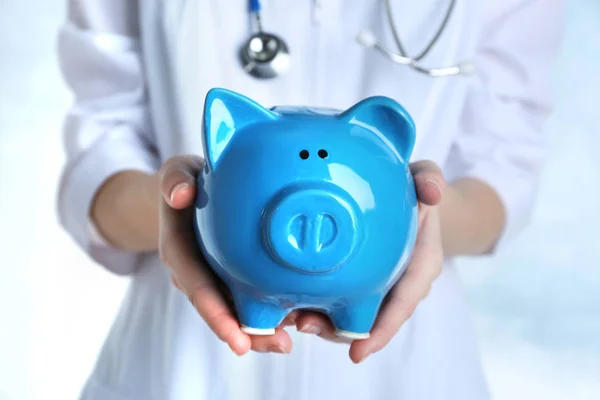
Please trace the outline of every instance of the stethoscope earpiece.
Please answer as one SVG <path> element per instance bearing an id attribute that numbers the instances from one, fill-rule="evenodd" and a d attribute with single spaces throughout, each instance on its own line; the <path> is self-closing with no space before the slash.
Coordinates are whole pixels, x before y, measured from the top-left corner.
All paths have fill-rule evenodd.
<path id="1" fill-rule="evenodd" d="M 453 66 L 437 68 L 428 68 L 423 66 L 420 61 L 426 56 L 433 47 L 446 27 L 453 12 L 456 0 L 451 0 L 447 11 L 441 25 L 433 37 L 423 51 L 413 57 L 407 55 L 395 26 L 391 6 L 390 0 L 385 0 L 385 7 L 388 20 L 393 36 L 395 42 L 398 48 L 399 54 L 391 51 L 379 44 L 377 38 L 374 33 L 368 30 L 364 30 L 359 32 L 356 38 L 357 42 L 367 48 L 373 48 L 395 63 L 408 66 L 418 72 L 433 77 L 443 77 L 460 75 L 464 76 L 471 75 L 475 72 L 475 67 L 473 63 L 466 61 Z"/>
<path id="2" fill-rule="evenodd" d="M 412 68 L 416 71 L 432 77 L 443 77 L 457 75 L 472 75 L 475 71 L 475 66 L 470 62 L 466 61 L 454 66 L 438 68 L 427 68 L 422 66 L 418 60 L 395 53 L 387 49 L 379 44 L 374 33 L 368 30 L 361 30 L 356 38 L 356 41 L 363 46 L 367 48 L 373 48 L 395 63 L 408 66 Z"/>

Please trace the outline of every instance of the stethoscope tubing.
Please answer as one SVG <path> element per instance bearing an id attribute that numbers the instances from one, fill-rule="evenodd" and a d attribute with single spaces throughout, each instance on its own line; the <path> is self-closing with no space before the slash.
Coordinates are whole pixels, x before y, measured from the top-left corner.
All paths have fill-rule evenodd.
<path id="1" fill-rule="evenodd" d="M 450 19 L 454 12 L 456 0 L 451 0 L 440 26 L 425 48 L 414 57 L 408 56 L 396 27 L 390 0 L 384 1 L 387 18 L 398 53 L 392 51 L 379 44 L 374 34 L 367 30 L 361 31 L 357 37 L 357 41 L 365 47 L 374 49 L 394 63 L 407 66 L 420 73 L 433 77 L 443 77 L 459 75 L 471 75 L 474 71 L 474 66 L 469 62 L 464 62 L 451 66 L 439 68 L 428 68 L 421 65 L 420 61 L 428 55 L 438 41 L 449 24 Z M 248 0 L 248 10 L 251 16 L 254 16 L 257 24 L 257 30 L 246 43 L 240 52 L 245 55 L 242 59 L 242 66 L 246 72 L 258 78 L 273 78 L 285 72 L 289 65 L 289 61 L 275 65 L 270 65 L 275 60 L 281 60 L 277 53 L 281 52 L 285 60 L 289 60 L 289 52 L 286 42 L 277 35 L 264 33 L 262 27 L 260 13 L 262 8 L 260 0 Z M 274 38 L 280 45 L 273 57 L 264 58 L 265 51 L 271 51 L 263 49 L 256 53 L 250 48 L 253 38 L 263 40 L 268 37 Z"/>

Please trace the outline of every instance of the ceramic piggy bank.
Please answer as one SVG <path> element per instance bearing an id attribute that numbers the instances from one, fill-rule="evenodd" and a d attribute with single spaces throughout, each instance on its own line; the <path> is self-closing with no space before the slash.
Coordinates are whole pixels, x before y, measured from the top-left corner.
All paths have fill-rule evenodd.
<path id="1" fill-rule="evenodd" d="M 272 335 L 288 313 L 295 309 L 319 310 L 330 318 L 339 336 L 355 339 L 368 337 L 383 299 L 405 270 L 417 233 L 417 197 L 408 164 L 415 138 L 415 129 L 411 118 L 399 104 L 386 97 L 370 97 L 342 112 L 326 109 L 302 107 L 276 107 L 268 109 L 241 95 L 224 89 L 211 89 L 206 98 L 203 122 L 203 135 L 206 165 L 199 177 L 195 222 L 199 245 L 209 265 L 230 289 L 242 329 L 249 334 Z"/>

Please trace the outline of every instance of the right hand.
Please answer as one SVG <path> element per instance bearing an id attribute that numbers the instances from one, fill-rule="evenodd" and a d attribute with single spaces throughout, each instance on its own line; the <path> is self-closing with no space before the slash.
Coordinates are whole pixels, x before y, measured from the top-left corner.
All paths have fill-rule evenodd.
<path id="1" fill-rule="evenodd" d="M 226 287 L 207 265 L 202 256 L 194 234 L 194 207 L 196 195 L 196 177 L 204 166 L 204 160 L 195 156 L 175 156 L 167 161 L 158 172 L 156 177 L 160 182 L 159 233 L 159 253 L 162 261 L 169 271 L 174 285 L 185 294 L 198 313 L 220 340 L 225 341 L 237 355 L 242 355 L 251 350 L 263 352 L 290 353 L 292 345 L 291 338 L 282 327 L 277 328 L 274 336 L 251 336 L 243 332 L 236 317 L 233 306 L 228 298 Z M 293 321 L 288 318 L 283 325 L 293 325 Z"/>

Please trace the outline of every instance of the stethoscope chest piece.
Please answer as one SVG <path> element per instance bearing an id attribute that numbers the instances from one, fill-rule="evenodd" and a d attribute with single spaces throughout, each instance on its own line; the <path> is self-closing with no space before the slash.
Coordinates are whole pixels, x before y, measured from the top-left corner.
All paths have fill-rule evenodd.
<path id="1" fill-rule="evenodd" d="M 250 37 L 242 47 L 240 51 L 240 55 L 243 67 L 245 71 L 254 77 L 259 78 L 273 78 L 283 74 L 289 69 L 290 63 L 290 56 L 288 48 L 285 42 L 279 37 L 272 34 L 260 31 Z"/>

